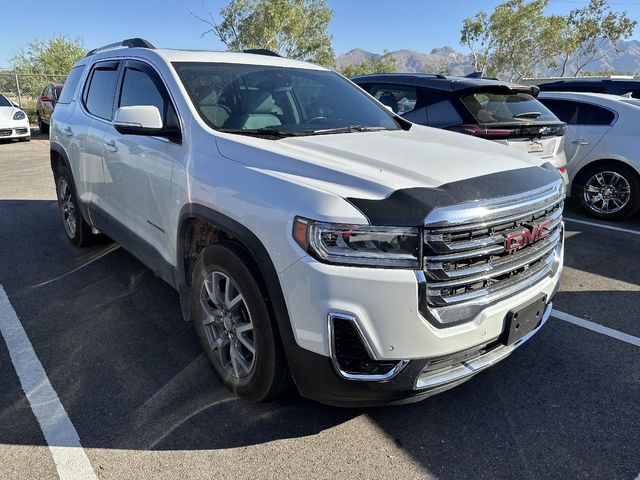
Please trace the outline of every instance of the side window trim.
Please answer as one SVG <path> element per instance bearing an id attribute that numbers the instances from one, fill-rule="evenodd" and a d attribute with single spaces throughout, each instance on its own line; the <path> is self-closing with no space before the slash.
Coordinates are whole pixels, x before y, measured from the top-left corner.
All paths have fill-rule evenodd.
<path id="1" fill-rule="evenodd" d="M 114 103 L 114 112 L 120 106 L 122 91 L 126 70 L 128 68 L 133 68 L 148 74 L 154 83 L 159 80 L 160 84 L 158 86 L 162 88 L 161 94 L 165 99 L 167 108 L 172 107 L 178 122 L 179 135 L 182 139 L 184 130 L 182 122 L 182 117 L 179 112 L 177 105 L 166 82 L 161 74 L 154 66 L 147 62 L 137 58 L 135 59 L 125 59 L 120 67 L 120 73 L 116 89 Z M 183 143 L 173 140 L 169 140 L 174 143 Z M 156 137 L 165 140 L 169 139 L 162 137 Z"/>

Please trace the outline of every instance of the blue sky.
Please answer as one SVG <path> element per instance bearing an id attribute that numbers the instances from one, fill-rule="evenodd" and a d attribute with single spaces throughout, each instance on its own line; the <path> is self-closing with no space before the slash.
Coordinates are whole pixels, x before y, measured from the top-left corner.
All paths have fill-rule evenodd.
<path id="1" fill-rule="evenodd" d="M 189 10 L 202 14 L 204 10 L 200 0 L 155 1 L 145 0 L 72 1 L 68 0 L 30 0 L 26 11 L 24 3 L 3 1 L 0 35 L 0 67 L 7 67 L 13 52 L 35 38 L 46 38 L 56 33 L 83 38 L 86 48 L 92 48 L 130 37 L 139 36 L 146 38 L 159 47 L 210 49 L 225 49 L 211 34 L 201 38 L 205 26 L 190 14 Z M 353 48 L 361 48 L 374 52 L 402 49 L 428 51 L 435 47 L 448 46 L 459 49 L 459 33 L 462 20 L 482 10 L 490 11 L 500 0 L 450 0 L 446 1 L 418 0 L 401 0 L 393 2 L 376 0 L 327 0 L 335 12 L 330 28 L 336 53 L 343 53 Z M 611 0 L 610 5 L 617 10 L 626 10 L 632 18 L 640 19 L 640 0 Z M 588 2 L 585 0 L 552 0 L 548 13 L 564 13 Z M 214 13 L 227 2 L 220 0 L 203 0 Z M 634 38 L 640 40 L 640 28 L 636 28 Z"/>

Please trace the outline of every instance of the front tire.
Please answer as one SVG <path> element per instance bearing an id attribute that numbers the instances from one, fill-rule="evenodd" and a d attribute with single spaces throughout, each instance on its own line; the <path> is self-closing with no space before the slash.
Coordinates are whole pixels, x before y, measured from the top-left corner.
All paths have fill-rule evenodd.
<path id="1" fill-rule="evenodd" d="M 215 244 L 202 250 L 195 265 L 191 288 L 191 310 L 195 328 L 203 348 L 218 375 L 226 386 L 238 396 L 252 402 L 270 401 L 284 391 L 289 381 L 289 373 L 275 322 L 259 283 L 259 279 L 250 267 L 251 263 L 242 249 L 233 244 Z"/>
<path id="2" fill-rule="evenodd" d="M 640 208 L 640 182 L 636 173 L 626 165 L 615 164 L 602 164 L 588 169 L 581 173 L 578 182 L 578 191 L 584 208 L 590 216 L 603 220 L 620 220 L 635 214 Z"/>
<path id="3" fill-rule="evenodd" d="M 72 244 L 79 247 L 89 245 L 93 243 L 95 237 L 90 226 L 84 219 L 78 205 L 70 174 L 64 166 L 57 169 L 55 177 L 59 211 L 66 236 Z"/>

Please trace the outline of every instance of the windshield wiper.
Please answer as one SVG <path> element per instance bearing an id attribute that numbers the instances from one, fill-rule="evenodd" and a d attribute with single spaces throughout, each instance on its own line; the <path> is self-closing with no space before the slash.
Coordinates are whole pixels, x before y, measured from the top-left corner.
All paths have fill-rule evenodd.
<path id="1" fill-rule="evenodd" d="M 340 133 L 365 132 L 378 131 L 387 129 L 384 127 L 370 127 L 359 125 L 348 125 L 350 126 L 334 128 L 315 130 L 312 133 L 315 135 L 329 134 Z"/>
<path id="2" fill-rule="evenodd" d="M 537 118 L 541 116 L 541 112 L 532 111 L 530 112 L 524 112 L 517 114 L 513 115 L 513 118 L 527 118 L 531 117 L 533 118 Z"/>
<path id="3" fill-rule="evenodd" d="M 294 136 L 307 135 L 311 134 L 311 131 L 306 131 L 296 132 L 270 127 L 266 127 L 264 128 L 252 129 L 230 128 L 222 128 L 217 130 L 221 132 L 234 134 L 264 137 L 275 137 L 282 138 Z"/>

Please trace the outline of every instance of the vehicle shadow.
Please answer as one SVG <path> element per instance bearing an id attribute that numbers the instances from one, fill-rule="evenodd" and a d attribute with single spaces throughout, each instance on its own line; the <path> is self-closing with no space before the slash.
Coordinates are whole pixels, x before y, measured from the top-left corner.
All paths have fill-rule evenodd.
<path id="1" fill-rule="evenodd" d="M 45 370 L 78 432 L 84 447 L 130 450 L 206 450 L 244 447 L 285 439 L 309 437 L 364 416 L 381 430 L 375 446 L 410 456 L 418 466 L 440 479 L 517 478 L 631 478 L 638 473 L 640 434 L 640 377 L 640 358 L 627 345 L 552 319 L 539 335 L 505 361 L 459 387 L 416 404 L 396 407 L 349 410 L 329 407 L 301 398 L 294 391 L 274 402 L 256 405 L 244 402 L 225 389 L 202 354 L 192 325 L 181 319 L 177 294 L 125 251 L 107 243 L 84 250 L 67 245 L 55 212 L 55 202 L 33 201 L 0 202 L 0 232 L 3 247 L 0 251 L 0 278 Z M 0 404 L 27 408 L 24 397 L 0 388 Z M 615 302 L 628 292 L 610 292 L 608 302 Z M 0 420 L 10 426 L 13 416 L 0 410 Z M 32 235 L 24 235 L 23 225 L 39 225 Z M 350 452 L 342 450 L 335 462 L 346 461 Z M 367 442 L 366 435 L 359 439 L 356 425 L 353 442 Z M 0 444 L 15 441 L 9 432 Z M 41 444 L 44 440 L 34 435 L 32 444 Z"/>

